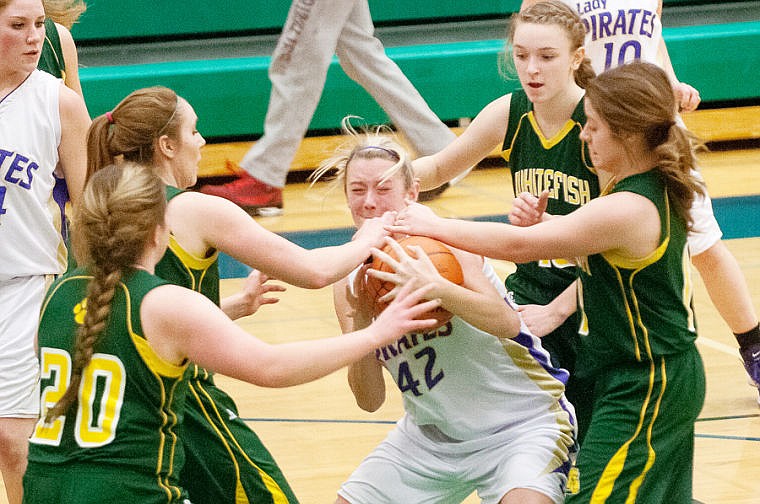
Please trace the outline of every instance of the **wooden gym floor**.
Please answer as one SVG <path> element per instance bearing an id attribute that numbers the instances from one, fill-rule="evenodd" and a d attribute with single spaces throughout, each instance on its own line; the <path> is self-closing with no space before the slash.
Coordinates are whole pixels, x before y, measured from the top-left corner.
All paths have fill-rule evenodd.
<path id="1" fill-rule="evenodd" d="M 355 405 L 343 370 L 310 384 L 284 389 L 263 389 L 220 376 L 218 383 L 236 399 L 241 415 L 266 443 L 288 478 L 302 504 L 333 503 L 338 486 L 386 434 L 402 414 L 401 400 L 394 383 L 389 380 L 386 404 L 375 414 L 366 413 Z M 757 403 L 757 391 L 749 386 L 738 356 L 735 340 L 710 303 L 696 272 L 696 303 L 700 333 L 698 345 L 705 362 L 707 374 L 707 399 L 696 427 L 694 497 L 705 504 L 749 504 L 760 502 L 760 408 Z M 278 304 L 263 307 L 259 313 L 238 322 L 248 331 L 260 338 L 274 343 L 331 336 L 340 331 L 333 311 L 330 288 L 309 291 L 289 286 Z M 289 184 L 285 190 L 285 212 L 283 216 L 258 218 L 261 224 L 273 231 L 294 233 L 338 228 L 352 226 L 340 191 L 329 192 L 322 183 L 309 190 L 305 184 Z M 711 196 L 731 213 L 733 206 L 760 200 L 760 148 L 709 153 L 702 156 L 702 168 Z M 489 168 L 476 170 L 429 205 L 440 215 L 472 217 L 506 213 L 511 197 L 509 177 L 504 169 Z M 760 311 L 760 235 L 756 212 L 755 220 L 745 219 L 751 236 L 725 241 L 738 260 L 748 281 L 756 307 Z M 233 293 L 240 285 L 240 279 L 223 280 L 222 293 Z M 512 264 L 497 261 L 497 268 L 502 278 L 512 270 Z M 4 489 L 0 488 L 0 504 L 6 504 Z M 475 496 L 470 496 L 468 504 L 480 502 Z M 749 200 L 736 197 L 749 196 Z"/>

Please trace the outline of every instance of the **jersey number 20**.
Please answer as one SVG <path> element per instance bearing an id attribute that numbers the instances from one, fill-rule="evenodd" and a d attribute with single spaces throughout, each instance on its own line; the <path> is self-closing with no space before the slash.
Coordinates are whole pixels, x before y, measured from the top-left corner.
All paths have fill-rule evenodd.
<path id="1" fill-rule="evenodd" d="M 89 448 L 106 445 L 114 440 L 123 400 L 126 381 L 126 372 L 123 364 L 117 357 L 107 354 L 95 353 L 84 371 L 78 393 L 76 417 L 73 436 L 80 447 Z M 65 416 L 58 417 L 49 423 L 45 423 L 44 411 L 52 406 L 62 397 L 69 385 L 71 376 L 72 360 L 70 354 L 64 350 L 45 347 L 41 349 L 41 380 L 52 380 L 52 383 L 44 388 L 41 394 L 41 402 L 43 409 L 42 417 L 37 423 L 29 442 L 56 446 L 60 444 L 66 420 Z"/>

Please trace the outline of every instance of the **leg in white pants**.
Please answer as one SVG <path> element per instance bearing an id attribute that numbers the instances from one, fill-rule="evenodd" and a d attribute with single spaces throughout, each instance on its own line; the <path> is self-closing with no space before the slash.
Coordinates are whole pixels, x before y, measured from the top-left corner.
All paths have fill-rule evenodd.
<path id="1" fill-rule="evenodd" d="M 327 73 L 332 57 L 336 52 L 347 75 L 365 88 L 385 111 L 419 154 L 430 154 L 438 151 L 453 140 L 454 135 L 437 117 L 394 62 L 388 58 L 380 41 L 373 36 L 374 31 L 367 0 L 293 0 L 286 23 L 273 55 L 269 71 L 272 88 L 264 128 L 264 134 L 252 147 L 241 162 L 241 166 L 254 177 L 272 186 L 283 187 L 295 153 L 308 128 L 323 91 Z"/>
<path id="2" fill-rule="evenodd" d="M 293 158 L 303 137 L 307 130 L 324 88 L 327 72 L 342 29 L 357 0 L 294 0 L 291 5 L 286 23 L 273 54 L 269 70 L 269 77 L 272 84 L 270 99 L 264 126 L 264 134 L 247 153 L 241 163 L 242 167 L 256 178 L 272 186 L 283 187 Z"/>
<path id="3" fill-rule="evenodd" d="M 357 2 L 341 33 L 336 50 L 341 66 L 348 76 L 363 87 L 376 101 L 388 115 L 392 122 L 404 135 L 418 155 L 428 155 L 440 151 L 454 139 L 455 135 L 433 112 L 420 94 L 397 65 L 387 56 L 381 43 L 374 35 L 374 29 L 367 1 Z"/>

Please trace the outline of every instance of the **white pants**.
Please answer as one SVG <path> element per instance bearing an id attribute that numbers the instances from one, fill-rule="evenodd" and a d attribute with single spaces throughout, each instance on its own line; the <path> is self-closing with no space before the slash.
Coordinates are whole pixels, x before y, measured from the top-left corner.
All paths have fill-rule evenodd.
<path id="1" fill-rule="evenodd" d="M 497 504 L 506 493 L 516 488 L 530 489 L 548 496 L 555 503 L 563 503 L 567 464 L 553 471 L 546 469 L 556 465 L 561 435 L 556 424 L 513 426 L 480 439 L 457 442 L 436 441 L 425 435 L 406 414 L 387 437 L 360 465 L 338 491 L 339 495 L 352 504 L 459 504 L 475 490 L 484 504 Z"/>
<path id="2" fill-rule="evenodd" d="M 21 277 L 0 281 L 0 347 L 0 417 L 23 418 L 36 418 L 39 413 L 39 402 L 40 394 L 38 386 L 39 374 L 39 366 L 35 345 L 41 307 L 47 285 L 45 275 Z"/>
<path id="3" fill-rule="evenodd" d="M 293 0 L 286 22 L 272 57 L 269 73 L 272 88 L 262 136 L 242 159 L 241 166 L 253 176 L 267 184 L 279 187 L 284 186 L 290 165 L 310 123 L 323 91 L 329 66 L 336 53 L 341 66 L 348 76 L 362 86 L 377 102 L 404 136 L 418 155 L 428 155 L 440 151 L 454 139 L 455 135 L 442 123 L 398 67 L 386 54 L 381 42 L 376 38 L 367 0 Z"/>

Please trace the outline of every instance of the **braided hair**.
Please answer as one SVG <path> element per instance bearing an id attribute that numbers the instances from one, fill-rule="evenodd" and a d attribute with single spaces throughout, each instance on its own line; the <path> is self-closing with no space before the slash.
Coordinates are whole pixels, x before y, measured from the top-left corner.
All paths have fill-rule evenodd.
<path id="1" fill-rule="evenodd" d="M 84 370 L 90 361 L 107 325 L 113 299 L 117 289 L 125 273 L 133 268 L 154 236 L 157 227 L 163 224 L 166 205 L 164 183 L 148 168 L 129 162 L 117 166 L 110 165 L 96 172 L 87 183 L 80 205 L 76 208 L 72 225 L 74 233 L 73 237 L 84 254 L 86 267 L 92 276 L 87 288 L 84 322 L 79 328 L 76 336 L 71 381 L 63 396 L 45 415 L 48 422 L 65 413 L 75 400 Z"/>

